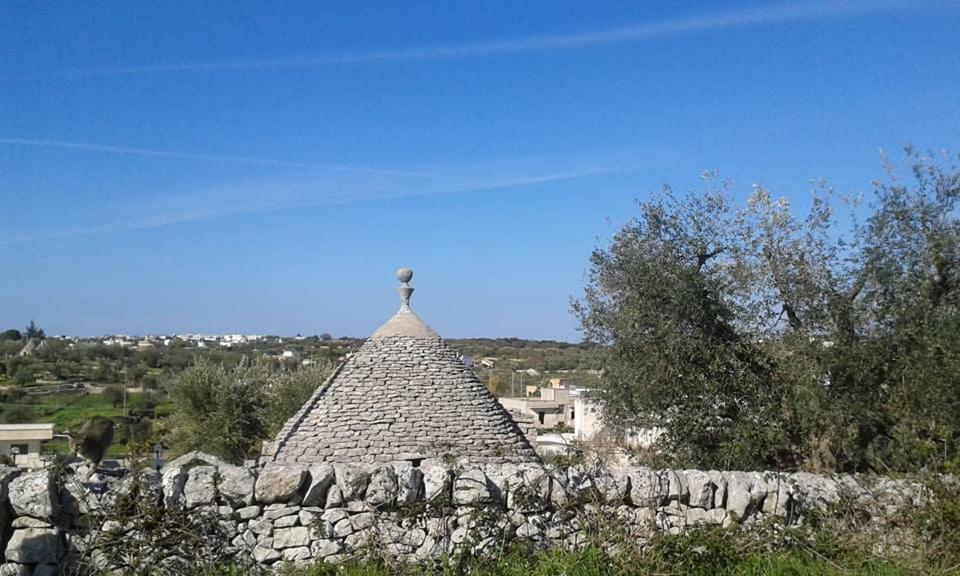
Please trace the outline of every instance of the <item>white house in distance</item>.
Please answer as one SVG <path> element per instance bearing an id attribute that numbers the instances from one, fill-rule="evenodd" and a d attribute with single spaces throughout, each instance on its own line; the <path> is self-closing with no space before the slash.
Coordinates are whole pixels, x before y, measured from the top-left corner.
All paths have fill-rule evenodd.
<path id="1" fill-rule="evenodd" d="M 36 423 L 34 424 L 0 424 L 0 454 L 6 455 L 18 466 L 26 468 L 41 467 L 40 454 L 42 443 L 53 438 L 54 432 L 54 423 Z"/>

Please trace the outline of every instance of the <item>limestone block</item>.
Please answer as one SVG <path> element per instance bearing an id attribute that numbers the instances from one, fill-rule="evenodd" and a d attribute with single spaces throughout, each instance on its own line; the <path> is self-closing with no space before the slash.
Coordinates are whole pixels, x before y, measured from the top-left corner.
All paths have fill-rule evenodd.
<path id="1" fill-rule="evenodd" d="M 355 531 L 363 530 L 372 526 L 376 523 L 376 514 L 369 512 L 364 512 L 351 516 L 350 521 Z"/>
<path id="2" fill-rule="evenodd" d="M 350 515 L 345 509 L 339 508 L 326 510 L 321 516 L 322 520 L 331 524 L 336 524 L 344 519 L 348 519 Z"/>
<path id="3" fill-rule="evenodd" d="M 686 509 L 686 523 L 691 526 L 712 525 L 721 525 L 727 515 L 727 511 L 720 508 L 707 510 L 699 508 L 691 508 Z"/>
<path id="4" fill-rule="evenodd" d="M 597 490 L 604 501 L 611 504 L 618 504 L 623 503 L 629 491 L 629 476 L 626 471 L 618 469 L 606 470 L 594 477 L 594 484 Z"/>
<path id="5" fill-rule="evenodd" d="M 42 469 L 17 477 L 10 482 L 8 490 L 9 501 L 17 515 L 24 515 L 44 519 L 53 519 L 59 510 L 59 504 L 58 491 L 54 477 L 49 469 Z"/>
<path id="6" fill-rule="evenodd" d="M 310 550 L 312 556 L 317 559 L 321 559 L 340 553 L 342 550 L 342 546 L 339 541 L 327 539 L 320 539 L 311 543 Z"/>
<path id="7" fill-rule="evenodd" d="M 732 512 L 737 521 L 741 521 L 745 520 L 750 512 L 753 501 L 751 490 L 753 486 L 753 478 L 751 474 L 743 472 L 726 472 L 727 486 L 726 510 Z"/>
<path id="8" fill-rule="evenodd" d="M 328 491 L 335 481 L 335 472 L 332 465 L 324 463 L 314 465 L 309 468 L 310 479 L 305 494 L 303 501 L 303 505 L 308 506 L 321 506 L 325 504 L 327 497 Z"/>
<path id="9" fill-rule="evenodd" d="M 30 565 L 20 564 L 13 562 L 7 562 L 0 565 L 0 576 L 32 576 L 32 569 Z"/>
<path id="10" fill-rule="evenodd" d="M 50 522 L 46 520 L 42 520 L 26 516 L 21 516 L 14 519 L 11 524 L 11 527 L 15 529 L 20 528 L 51 528 L 53 527 Z"/>
<path id="11" fill-rule="evenodd" d="M 281 558 L 281 553 L 271 547 L 266 547 L 258 545 L 252 550 L 252 555 L 255 561 L 262 564 L 273 562 Z"/>
<path id="12" fill-rule="evenodd" d="M 276 519 L 274 522 L 274 527 L 275 529 L 291 527 L 297 525 L 299 521 L 298 515 L 291 515 Z"/>
<path id="13" fill-rule="evenodd" d="M 309 546 L 310 542 L 310 538 L 309 529 L 305 527 L 291 527 L 287 528 L 279 528 L 274 530 L 273 537 L 273 549 L 280 549 L 296 547 Z"/>
<path id="14" fill-rule="evenodd" d="M 257 505 L 253 505 L 240 508 L 235 511 L 236 516 L 241 520 L 244 521 L 250 520 L 258 517 L 261 513 L 261 507 Z"/>
<path id="15" fill-rule="evenodd" d="M 423 480 L 424 476 L 423 472 L 420 468 L 406 467 L 399 471 L 397 475 L 398 481 L 397 504 L 402 506 L 412 504 L 420 499 L 424 490 L 424 484 Z"/>
<path id="16" fill-rule="evenodd" d="M 391 506 L 396 502 L 398 487 L 398 478 L 392 466 L 384 466 L 374 470 L 370 476 L 365 499 L 367 503 L 374 507 Z"/>
<path id="17" fill-rule="evenodd" d="M 709 473 L 697 470 L 685 470 L 683 473 L 687 480 L 689 493 L 689 506 L 708 510 L 714 508 L 714 499 L 715 487 Z"/>
<path id="18" fill-rule="evenodd" d="M 286 562 L 295 562 L 309 560 L 311 557 L 311 549 L 307 546 L 303 546 L 299 547 L 287 548 L 282 551 L 282 559 Z"/>
<path id="19" fill-rule="evenodd" d="M 727 481 L 723 473 L 715 470 L 712 470 L 708 472 L 711 482 L 715 487 L 714 491 L 713 508 L 725 508 L 727 493 Z"/>
<path id="20" fill-rule="evenodd" d="M 812 509 L 823 510 L 840 501 L 840 492 L 837 481 L 830 477 L 801 472 L 790 475 L 796 487 L 795 497 L 803 508 L 808 510 Z"/>
<path id="21" fill-rule="evenodd" d="M 648 468 L 644 467 L 639 467 L 630 471 L 630 486 L 631 484 L 630 497 L 631 501 L 635 506 L 654 508 L 661 505 L 666 499 L 666 491 L 661 484 L 661 480 L 660 475 Z"/>
<path id="22" fill-rule="evenodd" d="M 300 506 L 288 506 L 280 503 L 276 503 L 267 506 L 264 510 L 262 517 L 267 520 L 274 521 L 280 518 L 298 514 L 300 510 Z"/>
<path id="23" fill-rule="evenodd" d="M 689 488 L 686 476 L 682 471 L 666 470 L 661 473 L 661 483 L 667 485 L 667 496 L 668 500 L 673 500 L 685 503 L 689 500 Z"/>
<path id="24" fill-rule="evenodd" d="M 243 467 L 226 464 L 218 468 L 218 477 L 217 488 L 224 501 L 236 508 L 253 505 L 256 479 L 251 471 Z"/>
<path id="25" fill-rule="evenodd" d="M 325 506 L 326 509 L 340 508 L 344 506 L 344 500 L 341 489 L 338 485 L 332 485 L 328 491 Z"/>
<path id="26" fill-rule="evenodd" d="M 164 505 L 168 508 L 173 508 L 182 504 L 184 486 L 188 478 L 188 470 L 179 466 L 173 466 L 167 465 L 163 470 L 161 482 L 164 499 Z"/>
<path id="27" fill-rule="evenodd" d="M 307 478 L 307 472 L 302 466 L 271 463 L 264 467 L 256 481 L 255 490 L 255 496 L 257 501 L 262 504 L 281 503 L 299 503 L 302 496 L 301 491 Z"/>
<path id="28" fill-rule="evenodd" d="M 202 505 L 210 504 L 214 502 L 216 497 L 216 489 L 215 480 L 217 472 L 216 467 L 203 465 L 191 468 L 187 474 L 187 479 L 183 488 L 184 504 L 188 509 L 192 509 Z"/>
<path id="29" fill-rule="evenodd" d="M 31 565 L 24 564 L 20 564 L 13 562 L 7 562 L 0 565 L 0 576 L 32 576 L 33 569 Z"/>
<path id="30" fill-rule="evenodd" d="M 449 500 L 451 495 L 452 477 L 450 469 L 446 466 L 441 464 L 435 464 L 423 468 L 424 496 L 427 502 L 434 503 L 440 501 Z"/>
<path id="31" fill-rule="evenodd" d="M 27 564 L 58 563 L 65 551 L 64 543 L 58 534 L 56 529 L 48 528 L 25 528 L 14 531 L 7 545 L 5 555 L 6 560 Z"/>
<path id="32" fill-rule="evenodd" d="M 454 483 L 453 490 L 453 501 L 456 506 L 474 506 L 485 503 L 490 502 L 492 498 L 488 483 L 488 479 L 482 470 L 474 468 L 465 471 L 458 475 Z"/>
<path id="33" fill-rule="evenodd" d="M 370 470 L 364 466 L 334 465 L 335 472 L 336 484 L 340 489 L 342 496 L 345 501 L 358 500 L 363 500 L 370 477 Z"/>

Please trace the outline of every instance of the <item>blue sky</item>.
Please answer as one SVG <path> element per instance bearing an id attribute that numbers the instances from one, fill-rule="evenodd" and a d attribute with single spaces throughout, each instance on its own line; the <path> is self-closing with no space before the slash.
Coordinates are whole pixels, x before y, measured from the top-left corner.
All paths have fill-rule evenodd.
<path id="1" fill-rule="evenodd" d="M 242 4 L 229 7 L 219 2 L 92 3 L 10 2 L 0 3 L 0 326 L 22 326 L 33 318 L 49 332 L 75 334 L 196 332 L 367 335 L 396 309 L 394 269 L 415 268 L 413 307 L 440 333 L 449 337 L 510 336 L 579 340 L 568 300 L 581 292 L 590 251 L 636 212 L 636 202 L 668 182 L 678 189 L 696 188 L 701 171 L 716 168 L 745 194 L 757 182 L 803 206 L 813 178 L 826 177 L 840 192 L 862 192 L 881 172 L 878 150 L 895 151 L 908 142 L 921 149 L 960 151 L 960 2 L 879 0 L 855 2 L 752 3 L 730 2 L 386 2 Z"/>

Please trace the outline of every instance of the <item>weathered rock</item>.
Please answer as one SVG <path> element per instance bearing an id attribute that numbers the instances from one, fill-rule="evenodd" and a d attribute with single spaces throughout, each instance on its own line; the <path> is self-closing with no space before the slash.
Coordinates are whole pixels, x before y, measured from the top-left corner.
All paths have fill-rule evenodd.
<path id="1" fill-rule="evenodd" d="M 42 520 L 26 516 L 21 516 L 14 519 L 11 524 L 11 527 L 15 529 L 20 528 L 51 528 L 53 527 L 48 520 Z"/>
<path id="2" fill-rule="evenodd" d="M 427 502 L 433 503 L 448 500 L 451 496 L 452 476 L 448 467 L 437 464 L 423 468 L 424 496 Z"/>
<path id="3" fill-rule="evenodd" d="M 314 558 L 320 559 L 340 553 L 342 550 L 342 545 L 337 540 L 321 539 L 311 543 L 310 550 L 311 553 Z"/>
<path id="4" fill-rule="evenodd" d="M 400 470 L 397 475 L 398 479 L 398 483 L 397 504 L 402 506 L 411 504 L 419 500 L 423 494 L 423 470 L 409 466 Z"/>
<path id="5" fill-rule="evenodd" d="M 163 470 L 161 483 L 164 496 L 164 505 L 168 508 L 173 508 L 182 504 L 184 486 L 188 478 L 188 470 L 179 466 L 173 466 L 167 465 Z"/>
<path id="6" fill-rule="evenodd" d="M 328 491 L 335 482 L 335 471 L 332 465 L 324 463 L 314 465 L 309 468 L 310 479 L 303 500 L 303 506 L 323 506 L 326 501 Z"/>
<path id="7" fill-rule="evenodd" d="M 188 509 L 192 509 L 202 505 L 210 504 L 214 502 L 216 497 L 216 486 L 215 481 L 217 470 L 214 466 L 203 465 L 190 468 L 187 474 L 187 479 L 183 488 L 184 501 L 185 505 Z"/>
<path id="8" fill-rule="evenodd" d="M 311 558 L 311 549 L 307 546 L 303 546 L 299 547 L 287 548 L 282 550 L 282 557 L 285 562 L 295 562 L 307 560 Z"/>
<path id="9" fill-rule="evenodd" d="M 261 507 L 257 505 L 252 505 L 237 509 L 235 512 L 236 515 L 241 521 L 250 520 L 257 517 L 261 514 Z"/>
<path id="10" fill-rule="evenodd" d="M 43 519 L 51 519 L 55 517 L 59 509 L 58 491 L 55 479 L 50 469 L 42 469 L 17 477 L 10 482 L 8 495 L 10 503 L 17 514 Z"/>
<path id="11" fill-rule="evenodd" d="M 58 534 L 56 529 L 48 528 L 25 528 L 14 531 L 6 547 L 5 560 L 28 564 L 53 564 L 58 563 L 65 551 L 63 540 Z"/>
<path id="12" fill-rule="evenodd" d="M 629 491 L 629 476 L 625 471 L 617 469 L 612 470 L 605 470 L 602 475 L 597 476 L 594 480 L 594 484 L 604 501 L 610 504 L 619 504 L 623 503 Z"/>
<path id="13" fill-rule="evenodd" d="M 217 489 L 224 501 L 236 508 L 244 507 L 252 505 L 254 501 L 256 479 L 251 471 L 243 467 L 226 464 L 217 469 L 218 476 Z"/>
<path id="14" fill-rule="evenodd" d="M 279 560 L 281 557 L 281 553 L 277 550 L 275 548 L 258 545 L 252 550 L 252 555 L 255 561 L 262 564 L 270 563 Z"/>
<path id="15" fill-rule="evenodd" d="M 0 566 L 0 576 L 32 576 L 32 567 L 29 565 L 12 562 L 6 562 Z"/>
<path id="16" fill-rule="evenodd" d="M 631 502 L 636 506 L 653 508 L 661 505 L 665 500 L 666 495 L 661 484 L 661 479 L 659 475 L 651 469 L 644 467 L 638 467 L 631 471 L 630 476 L 630 486 L 631 484 L 630 496 Z"/>
<path id="17" fill-rule="evenodd" d="M 327 509 L 340 508 L 344 506 L 344 499 L 340 487 L 336 485 L 332 485 L 328 491 L 326 501 L 324 507 Z"/>
<path id="18" fill-rule="evenodd" d="M 281 549 L 294 547 L 309 546 L 310 542 L 310 535 L 308 527 L 292 527 L 288 528 L 279 528 L 274 530 L 273 537 L 273 547 L 276 549 Z"/>
<path id="19" fill-rule="evenodd" d="M 687 481 L 689 493 L 689 506 L 708 510 L 713 508 L 715 487 L 709 473 L 697 470 L 685 470 L 683 473 Z"/>
<path id="20" fill-rule="evenodd" d="M 688 502 L 689 494 L 689 490 L 686 476 L 682 471 L 666 470 L 661 475 L 661 483 L 667 485 L 667 496 L 668 500 L 673 500 L 684 503 Z"/>
<path id="21" fill-rule="evenodd" d="M 468 469 L 457 476 L 454 482 L 453 493 L 453 501 L 456 506 L 473 506 L 489 502 L 492 498 L 486 475 L 479 469 Z"/>
<path id="22" fill-rule="evenodd" d="M 727 495 L 726 510 L 731 511 L 738 521 L 743 521 L 751 510 L 753 499 L 751 492 L 753 485 L 753 480 L 752 475 L 742 472 L 731 472 L 726 475 L 727 483 Z"/>
<path id="23" fill-rule="evenodd" d="M 301 466 L 293 465 L 269 464 L 261 470 L 255 486 L 255 495 L 257 502 L 262 504 L 281 503 L 299 503 L 302 497 L 301 490 L 307 478 L 307 471 Z"/>
<path id="24" fill-rule="evenodd" d="M 391 506 L 396 502 L 398 487 L 397 477 L 393 468 L 389 466 L 384 466 L 376 469 L 370 476 L 368 485 L 366 490 L 365 501 L 373 507 Z"/>
<path id="25" fill-rule="evenodd" d="M 343 500 L 347 501 L 363 499 L 367 488 L 370 477 L 370 471 L 367 467 L 359 466 L 335 465 L 335 472 L 336 484 L 341 492 Z"/>

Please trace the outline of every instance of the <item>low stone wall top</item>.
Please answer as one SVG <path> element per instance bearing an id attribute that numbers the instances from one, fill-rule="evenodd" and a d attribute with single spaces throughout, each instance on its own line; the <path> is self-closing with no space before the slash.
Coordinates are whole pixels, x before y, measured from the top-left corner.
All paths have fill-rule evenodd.
<path id="1" fill-rule="evenodd" d="M 607 523 L 640 543 L 657 529 L 677 533 L 696 525 L 746 526 L 768 519 L 788 525 L 802 524 L 811 513 L 843 504 L 860 510 L 862 517 L 880 525 L 907 507 L 919 505 L 926 496 L 920 483 L 875 477 L 653 469 L 641 467 L 619 470 L 591 469 L 578 466 L 555 470 L 536 463 L 489 465 L 424 461 L 418 468 L 408 463 L 372 466 L 328 464 L 305 466 L 270 464 L 258 469 L 235 466 L 203 453 L 190 453 L 169 463 L 162 471 L 88 481 L 69 472 L 59 478 L 49 469 L 21 475 L 15 470 L 0 470 L 0 495 L 8 499 L 14 517 L 0 519 L 6 546 L 2 574 L 38 574 L 64 563 L 91 562 L 102 568 L 110 567 L 111 558 L 96 554 L 97 538 L 108 531 L 132 542 L 142 537 L 136 524 L 112 512 L 125 495 L 154 500 L 157 508 L 212 520 L 205 540 L 213 552 L 266 569 L 285 561 L 299 563 L 336 562 L 374 547 L 380 552 L 409 561 L 422 561 L 462 553 L 482 553 L 505 539 L 522 539 L 540 546 L 579 547 L 598 523 Z M 158 564 L 164 564 L 166 550 L 152 550 Z"/>

